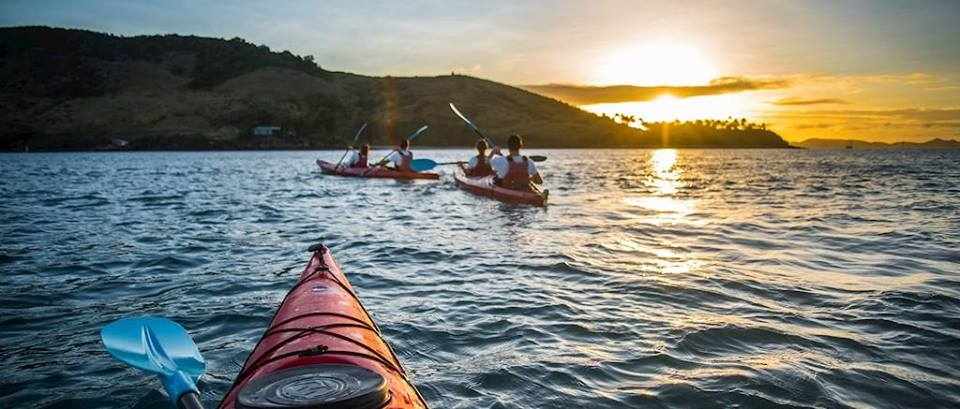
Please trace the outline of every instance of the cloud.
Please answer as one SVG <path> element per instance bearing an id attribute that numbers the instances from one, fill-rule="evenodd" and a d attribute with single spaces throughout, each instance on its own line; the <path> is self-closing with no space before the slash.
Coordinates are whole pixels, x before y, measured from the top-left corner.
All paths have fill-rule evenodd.
<path id="1" fill-rule="evenodd" d="M 933 109 L 907 108 L 905 109 L 879 110 L 836 110 L 808 111 L 807 113 L 815 115 L 819 114 L 824 115 L 838 115 L 852 117 L 891 117 L 905 120 L 934 122 L 941 121 L 960 120 L 960 109 Z"/>
<path id="2" fill-rule="evenodd" d="M 574 105 L 646 101 L 652 100 L 663 95 L 670 95 L 681 98 L 700 96 L 725 94 L 756 90 L 785 88 L 789 86 L 789 81 L 782 79 L 754 79 L 742 77 L 721 77 L 710 81 L 709 85 L 697 86 L 638 86 L 626 85 L 604 86 L 588 86 L 555 84 L 522 86 L 520 87 L 536 93 L 559 99 Z"/>
<path id="3" fill-rule="evenodd" d="M 953 128 L 960 129 L 960 122 L 956 121 L 919 123 L 915 122 L 880 122 L 870 121 L 862 122 L 850 123 L 841 126 L 837 125 L 836 127 L 840 127 L 847 130 L 872 130 L 883 129 L 892 130 L 915 129 L 931 129 L 944 128 L 949 129 Z M 816 128 L 816 126 L 798 125 L 795 129 L 807 129 Z"/>
<path id="4" fill-rule="evenodd" d="M 960 121 L 960 108 L 927 109 L 923 108 L 904 108 L 900 109 L 874 110 L 814 110 L 770 112 L 770 116 L 785 118 L 839 118 L 869 120 L 887 120 L 894 119 L 904 121 L 921 122 L 928 123 L 948 121 Z"/>
<path id="5" fill-rule="evenodd" d="M 795 129 L 823 129 L 830 128 L 835 126 L 835 124 L 818 123 L 816 124 L 802 124 L 794 126 Z"/>
<path id="6" fill-rule="evenodd" d="M 946 122 L 931 122 L 920 125 L 925 128 L 956 128 L 960 129 L 960 121 L 950 121 Z"/>
<path id="7" fill-rule="evenodd" d="M 916 94 L 936 90 L 941 91 L 958 84 L 953 80 L 944 76 L 927 73 L 917 72 L 918 73 L 900 74 L 840 75 L 803 73 L 777 76 L 790 82 L 791 93 L 795 98 L 785 98 L 786 103 L 792 99 L 801 100 L 807 99 L 816 100 L 826 92 L 830 95 L 840 95 L 847 97 L 854 95 L 860 95 L 859 100 L 874 100 L 890 96 L 890 91 L 895 90 Z M 833 98 L 821 98 L 828 100 Z"/>
<path id="8" fill-rule="evenodd" d="M 833 104 L 848 104 L 848 102 L 840 99 L 834 98 L 812 99 L 786 98 L 778 100 L 771 103 L 779 106 L 799 106 L 810 105 Z"/>

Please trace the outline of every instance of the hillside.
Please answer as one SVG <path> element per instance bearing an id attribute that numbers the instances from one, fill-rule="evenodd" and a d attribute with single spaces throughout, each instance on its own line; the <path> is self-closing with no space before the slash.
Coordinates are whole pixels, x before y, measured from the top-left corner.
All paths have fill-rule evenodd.
<path id="1" fill-rule="evenodd" d="M 471 146 L 475 137 L 450 111 L 446 103 L 453 101 L 490 135 L 502 141 L 509 133 L 523 134 L 530 147 L 660 147 L 665 145 L 677 147 L 787 147 L 786 143 L 771 131 L 763 134 L 728 132 L 707 137 L 694 135 L 687 139 L 681 131 L 665 139 L 658 132 L 638 130 L 558 101 L 503 84 L 460 75 L 429 77 L 371 77 L 324 70 L 311 58 L 273 50 L 236 38 L 230 40 L 174 35 L 125 37 L 80 30 L 40 27 L 0 28 L 0 109 L 0 149 L 95 149 L 121 145 L 133 149 L 228 149 L 341 147 L 362 122 L 370 122 L 365 141 L 384 145 L 426 123 L 432 129 L 418 139 L 417 144 L 439 146 Z M 255 126 L 280 126 L 282 130 L 270 138 L 251 134 Z"/>
<path id="2" fill-rule="evenodd" d="M 797 146 L 809 149 L 846 149 L 848 146 L 852 149 L 960 149 L 960 141 L 954 140 L 948 140 L 936 138 L 922 143 L 908 142 L 885 143 L 881 142 L 870 142 L 855 140 L 813 138 L 794 144 Z"/>

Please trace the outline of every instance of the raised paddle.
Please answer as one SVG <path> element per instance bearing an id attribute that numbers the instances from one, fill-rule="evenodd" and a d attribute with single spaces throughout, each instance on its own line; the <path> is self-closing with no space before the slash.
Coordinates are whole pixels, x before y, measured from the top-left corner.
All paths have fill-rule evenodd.
<path id="1" fill-rule="evenodd" d="M 178 324 L 165 318 L 145 316 L 133 318 L 123 318 L 108 325 L 101 330 L 101 339 L 108 352 L 115 358 L 133 367 L 158 376 L 170 399 L 181 409 L 202 409 L 196 383 L 205 371 L 205 362 L 196 345 L 185 329 Z"/>
<path id="2" fill-rule="evenodd" d="M 449 105 L 453 112 L 460 118 L 476 133 L 489 144 L 491 149 L 496 145 L 492 138 L 488 138 L 484 135 L 482 133 L 478 127 L 457 109 L 457 107 L 450 101 Z"/>
<path id="3" fill-rule="evenodd" d="M 475 124 L 459 111 L 455 105 L 451 101 L 449 105 L 453 112 L 467 124 L 469 128 L 470 128 L 482 138 L 486 141 L 490 148 L 492 148 L 496 145 L 492 138 L 489 138 L 484 135 Z M 527 157 L 535 162 L 542 162 L 546 160 L 546 157 L 541 155 L 533 155 Z"/>
<path id="4" fill-rule="evenodd" d="M 446 165 L 463 164 L 468 162 L 463 161 L 443 162 L 437 162 L 430 159 L 416 159 L 411 162 L 411 167 L 414 171 L 419 172 L 430 170 L 438 166 Z M 527 157 L 534 162 L 543 162 L 547 160 L 547 157 L 540 155 L 535 155 Z"/>
<path id="5" fill-rule="evenodd" d="M 365 129 L 367 127 L 367 123 L 364 123 L 360 129 L 357 132 L 353 140 L 352 144 L 356 146 L 358 139 L 361 134 Z M 339 169 L 342 163 L 346 156 L 350 151 L 350 148 L 348 148 L 336 165 L 335 169 Z"/>
<path id="6" fill-rule="evenodd" d="M 425 125 L 420 128 L 408 136 L 406 139 L 410 141 L 414 140 L 417 137 L 429 128 L 429 125 Z"/>

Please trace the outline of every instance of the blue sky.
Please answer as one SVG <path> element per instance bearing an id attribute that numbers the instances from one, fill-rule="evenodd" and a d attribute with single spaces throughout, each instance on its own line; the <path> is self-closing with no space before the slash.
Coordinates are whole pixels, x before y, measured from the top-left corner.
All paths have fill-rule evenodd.
<path id="1" fill-rule="evenodd" d="M 694 1 L 683 0 L 651 1 L 232 1 L 0 0 L 0 26 L 43 25 L 86 29 L 122 35 L 177 33 L 226 38 L 239 37 L 277 50 L 312 55 L 326 69 L 370 75 L 439 75 L 453 71 L 516 85 L 570 84 L 591 86 L 625 84 L 641 88 L 629 95 L 652 96 L 631 104 L 585 108 L 600 112 L 629 112 L 644 117 L 742 116 L 769 123 L 789 140 L 810 137 L 853 137 L 886 141 L 960 137 L 960 1 L 822 0 Z M 785 84 L 779 87 L 745 88 L 720 95 L 659 101 L 649 87 L 704 85 L 719 77 L 736 77 L 746 84 Z"/>
<path id="2" fill-rule="evenodd" d="M 374 1 L 92 1 L 4 0 L 0 5 L 0 25 L 46 25 L 81 28 L 126 35 L 176 33 L 229 38 L 236 36 L 276 49 L 315 55 L 323 67 L 375 75 L 434 74 L 459 70 L 510 83 L 585 82 L 589 76 L 590 62 L 609 48 L 655 38 L 697 46 L 714 60 L 724 75 L 752 75 L 805 73 L 860 74 L 923 72 L 945 73 L 960 71 L 960 1 L 786 1 L 722 2 L 673 0 L 658 2 L 620 1 L 575 2 L 571 1 L 412 1 L 396 2 Z"/>

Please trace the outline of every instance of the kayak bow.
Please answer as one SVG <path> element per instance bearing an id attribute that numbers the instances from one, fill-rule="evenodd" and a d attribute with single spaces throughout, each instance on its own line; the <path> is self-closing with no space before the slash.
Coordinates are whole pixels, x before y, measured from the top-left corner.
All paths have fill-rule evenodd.
<path id="1" fill-rule="evenodd" d="M 313 254 L 299 281 L 287 294 L 266 331 L 246 361 L 219 407 L 223 409 L 303 409 L 307 408 L 320 409 L 348 408 L 361 409 L 426 409 L 426 403 L 409 379 L 404 369 L 326 247 L 318 243 L 310 248 Z"/>

